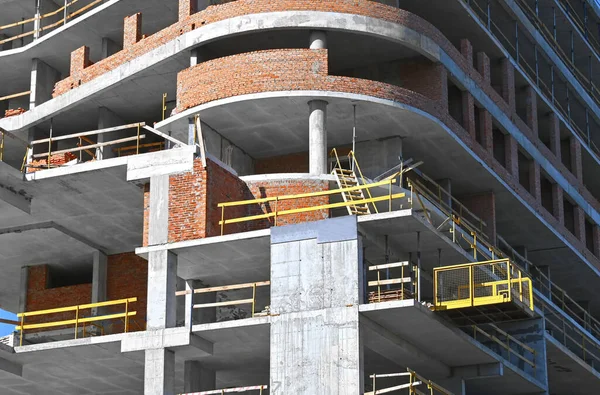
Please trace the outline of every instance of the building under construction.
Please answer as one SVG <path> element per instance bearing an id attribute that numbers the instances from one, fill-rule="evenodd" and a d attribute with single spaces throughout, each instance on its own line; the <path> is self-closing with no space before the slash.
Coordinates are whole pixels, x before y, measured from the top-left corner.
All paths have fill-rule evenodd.
<path id="1" fill-rule="evenodd" d="M 299 394 L 375 395 L 380 394 L 600 394 L 600 4 L 589 0 L 0 0 L 0 308 L 16 313 L 15 331 L 0 342 L 0 395 L 48 395 Z"/>

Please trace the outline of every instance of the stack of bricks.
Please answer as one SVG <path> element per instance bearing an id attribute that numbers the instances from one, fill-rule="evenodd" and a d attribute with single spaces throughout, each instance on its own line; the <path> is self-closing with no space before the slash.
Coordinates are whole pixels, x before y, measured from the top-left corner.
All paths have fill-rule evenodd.
<path id="1" fill-rule="evenodd" d="M 5 110 L 4 117 L 10 117 L 19 115 L 25 112 L 26 112 L 26 110 L 20 107 L 16 109 L 11 109 Z"/>
<path id="2" fill-rule="evenodd" d="M 77 159 L 76 155 L 72 153 L 66 153 L 62 154 L 54 154 L 50 156 L 50 168 L 58 167 L 63 165 L 73 160 Z M 27 172 L 30 173 L 49 168 L 48 167 L 48 159 L 46 158 L 37 160 L 33 160 L 29 165 Z"/>

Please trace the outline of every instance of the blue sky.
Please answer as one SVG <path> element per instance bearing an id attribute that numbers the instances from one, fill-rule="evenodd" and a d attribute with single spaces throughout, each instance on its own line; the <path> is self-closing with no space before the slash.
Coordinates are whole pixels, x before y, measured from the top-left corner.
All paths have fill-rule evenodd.
<path id="1" fill-rule="evenodd" d="M 15 326 L 13 325 L 4 324 L 0 323 L 0 336 L 4 336 L 9 334 L 14 331 Z M 16 320 L 16 315 L 12 313 L 4 311 L 5 310 L 0 309 L 0 318 L 15 320 Z"/>

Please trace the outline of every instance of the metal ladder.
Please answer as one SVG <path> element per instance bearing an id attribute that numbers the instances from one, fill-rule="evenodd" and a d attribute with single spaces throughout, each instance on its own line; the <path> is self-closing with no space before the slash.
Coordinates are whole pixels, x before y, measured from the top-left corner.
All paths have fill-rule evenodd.
<path id="1" fill-rule="evenodd" d="M 354 201 L 358 202 L 366 200 L 364 190 L 360 189 L 348 191 L 344 189 L 356 187 L 362 184 L 353 169 L 344 169 L 340 161 L 335 147 L 332 152 L 336 160 L 332 174 L 336 176 L 336 181 L 339 189 L 343 190 L 341 194 L 344 202 L 349 203 Z M 346 206 L 349 215 L 364 215 L 371 214 L 371 210 L 367 203 L 359 203 Z M 360 173 L 360 169 L 358 164 L 352 150 L 348 155 L 351 164 L 355 164 L 351 168 L 357 168 Z"/>

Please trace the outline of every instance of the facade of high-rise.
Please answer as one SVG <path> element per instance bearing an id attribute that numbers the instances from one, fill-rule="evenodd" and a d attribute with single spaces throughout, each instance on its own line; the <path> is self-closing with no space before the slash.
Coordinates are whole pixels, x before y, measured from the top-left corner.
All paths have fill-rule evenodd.
<path id="1" fill-rule="evenodd" d="M 0 395 L 49 394 L 273 394 L 598 394 L 600 383 L 600 5 L 589 0 L 0 0 L 0 308 L 17 314 L 14 333 L 0 341 Z"/>

